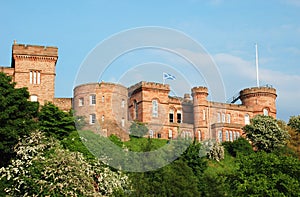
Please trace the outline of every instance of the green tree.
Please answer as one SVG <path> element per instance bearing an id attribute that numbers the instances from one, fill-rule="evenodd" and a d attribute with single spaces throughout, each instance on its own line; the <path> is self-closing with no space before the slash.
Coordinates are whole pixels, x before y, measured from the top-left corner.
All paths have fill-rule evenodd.
<path id="1" fill-rule="evenodd" d="M 11 77 L 8 76 L 1 72 L 0 73 L 0 136 L 0 153 L 1 157 L 0 162 L 0 166 L 6 165 L 14 155 L 13 147 L 15 146 L 19 139 L 25 136 L 30 134 L 31 131 L 35 129 L 36 123 L 34 119 L 37 115 L 38 107 L 38 103 L 28 101 L 29 94 L 26 88 L 15 88 L 16 83 L 13 83 Z"/>
<path id="2" fill-rule="evenodd" d="M 267 153 L 262 151 L 246 156 L 241 156 L 237 161 L 239 167 L 234 175 L 227 177 L 227 180 L 230 184 L 230 189 L 233 193 L 233 196 L 299 196 L 300 190 L 300 163 L 299 159 L 293 157 L 285 156 L 279 156 L 272 153 Z"/>
<path id="3" fill-rule="evenodd" d="M 142 137 L 147 134 L 149 129 L 148 128 L 145 123 L 140 122 L 136 121 L 132 122 L 132 123 L 130 127 L 130 135 L 132 135 L 138 137 Z"/>
<path id="4" fill-rule="evenodd" d="M 234 157 L 237 157 L 239 155 L 248 155 L 253 153 L 254 152 L 252 147 L 248 140 L 242 137 L 241 137 L 236 140 L 232 142 L 223 142 L 222 145 L 224 146 L 228 153 Z"/>
<path id="5" fill-rule="evenodd" d="M 45 132 L 46 135 L 55 137 L 56 138 L 61 140 L 62 139 L 67 136 L 73 131 L 75 130 L 74 119 L 71 113 L 67 113 L 61 110 L 56 106 L 53 104 L 49 102 L 44 105 L 41 109 L 38 115 L 39 123 L 39 127 L 41 131 Z"/>
<path id="6" fill-rule="evenodd" d="M 300 134 L 300 115 L 296 116 L 291 116 L 289 120 L 288 125 L 289 126 L 294 129 L 295 129 L 296 132 Z"/>
<path id="7" fill-rule="evenodd" d="M 243 130 L 246 134 L 246 136 L 258 150 L 262 150 L 268 152 L 270 152 L 276 149 L 276 148 L 284 146 L 289 136 L 288 132 L 285 130 L 281 129 L 274 118 L 269 116 L 258 115 L 251 119 L 251 124 L 247 125 L 243 128 Z"/>

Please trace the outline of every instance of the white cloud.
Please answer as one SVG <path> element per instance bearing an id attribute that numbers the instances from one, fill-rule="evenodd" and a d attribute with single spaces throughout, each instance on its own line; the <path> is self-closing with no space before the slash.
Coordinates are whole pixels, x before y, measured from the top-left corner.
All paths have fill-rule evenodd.
<path id="1" fill-rule="evenodd" d="M 293 115 L 297 115 L 297 113 L 300 113 L 300 105 L 298 104 L 300 99 L 300 90 L 299 86 L 300 82 L 300 74 L 287 74 L 282 71 L 266 69 L 260 67 L 259 69 L 260 79 L 261 85 L 268 84 L 272 84 L 277 90 L 278 97 L 277 98 L 278 118 L 288 120 L 289 116 Z M 233 55 L 224 53 L 220 53 L 213 56 L 221 71 L 224 80 L 227 85 L 230 89 L 245 88 L 243 87 L 238 87 L 242 84 L 247 84 L 251 86 L 256 79 L 256 72 L 255 65 L 254 61 L 249 61 Z"/>

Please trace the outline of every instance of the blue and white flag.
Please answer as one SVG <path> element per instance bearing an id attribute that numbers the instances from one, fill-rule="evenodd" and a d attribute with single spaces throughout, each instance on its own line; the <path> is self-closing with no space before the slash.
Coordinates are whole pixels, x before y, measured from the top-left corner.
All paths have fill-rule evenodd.
<path id="1" fill-rule="evenodd" d="M 163 72 L 163 80 L 169 79 L 170 80 L 175 80 L 176 78 L 176 77 L 170 74 Z"/>

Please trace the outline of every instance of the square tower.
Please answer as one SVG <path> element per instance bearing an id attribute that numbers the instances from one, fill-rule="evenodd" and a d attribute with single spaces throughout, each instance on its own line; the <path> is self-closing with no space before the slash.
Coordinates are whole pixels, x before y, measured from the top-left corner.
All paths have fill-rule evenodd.
<path id="1" fill-rule="evenodd" d="M 47 101 L 53 102 L 54 98 L 55 86 L 55 68 L 58 57 L 58 47 L 51 47 L 31 45 L 18 44 L 14 43 L 12 47 L 12 63 L 11 67 L 14 68 L 13 79 L 16 84 L 16 88 L 27 87 L 30 94 L 30 101 L 37 101 L 43 105 Z"/>

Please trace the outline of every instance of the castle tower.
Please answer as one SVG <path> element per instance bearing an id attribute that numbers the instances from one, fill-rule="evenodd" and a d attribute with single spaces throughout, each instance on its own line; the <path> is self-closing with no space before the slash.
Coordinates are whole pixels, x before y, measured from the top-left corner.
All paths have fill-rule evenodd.
<path id="1" fill-rule="evenodd" d="M 12 63 L 11 67 L 14 68 L 13 78 L 17 88 L 27 87 L 30 94 L 30 101 L 39 101 L 43 105 L 47 101 L 53 102 L 54 98 L 55 87 L 55 68 L 58 57 L 58 47 L 51 47 L 31 45 L 18 44 L 14 43 L 12 47 Z"/>
<path id="2" fill-rule="evenodd" d="M 209 111 L 207 98 L 208 94 L 208 89 L 205 87 L 196 87 L 192 88 L 193 105 L 194 119 L 194 130 L 196 139 L 201 140 L 207 139 L 210 137 L 209 130 L 209 126 L 208 122 L 209 116 Z"/>
<path id="3" fill-rule="evenodd" d="M 248 88 L 240 91 L 240 99 L 242 103 L 242 105 L 249 106 L 253 108 L 253 116 L 260 114 L 264 115 L 268 115 L 273 117 L 276 118 L 276 99 L 277 95 L 276 93 L 276 89 L 275 89 L 271 87 L 255 87 L 251 88 Z"/>

